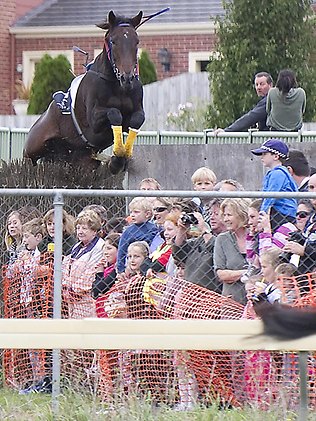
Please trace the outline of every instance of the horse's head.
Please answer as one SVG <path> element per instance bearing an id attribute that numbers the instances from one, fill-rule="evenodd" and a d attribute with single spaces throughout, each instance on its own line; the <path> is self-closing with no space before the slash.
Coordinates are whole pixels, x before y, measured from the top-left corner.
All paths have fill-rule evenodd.
<path id="1" fill-rule="evenodd" d="M 97 26 L 108 31 L 105 36 L 105 50 L 107 58 L 110 62 L 115 75 L 123 87 L 130 87 L 134 78 L 138 79 L 137 55 L 139 39 L 136 30 L 141 21 L 143 13 L 141 12 L 133 18 L 127 18 L 120 16 L 116 16 L 113 11 L 110 11 L 108 17 L 108 21 L 97 25 Z"/>

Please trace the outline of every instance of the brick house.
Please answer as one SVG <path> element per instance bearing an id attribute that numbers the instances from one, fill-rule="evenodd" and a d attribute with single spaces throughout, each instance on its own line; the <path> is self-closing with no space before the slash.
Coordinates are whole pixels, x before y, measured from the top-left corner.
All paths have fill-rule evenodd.
<path id="1" fill-rule="evenodd" d="M 21 78 L 25 84 L 30 84 L 33 78 L 35 65 L 46 52 L 54 56 L 61 53 L 65 54 L 76 74 L 82 73 L 85 57 L 71 48 L 76 45 L 88 52 L 90 60 L 102 50 L 104 31 L 94 25 L 107 18 L 108 11 L 113 10 L 118 14 L 134 17 L 141 9 L 146 16 L 156 12 L 169 5 L 172 10 L 147 22 L 139 28 L 140 48 L 148 52 L 157 69 L 158 80 L 185 72 L 194 72 L 204 70 L 214 46 L 214 18 L 223 12 L 220 0 L 200 0 L 193 3 L 187 0 L 171 0 L 167 3 L 155 0 L 149 3 L 144 1 L 98 0 L 5 0 L 5 14 L 0 19 L 4 21 L 0 30 L 3 41 L 2 56 L 8 58 L 1 64 L 2 76 L 1 85 L 0 114 L 12 114 L 11 102 L 14 97 L 14 81 Z M 167 49 L 170 59 L 170 68 L 161 64 L 159 53 L 161 49 Z"/>

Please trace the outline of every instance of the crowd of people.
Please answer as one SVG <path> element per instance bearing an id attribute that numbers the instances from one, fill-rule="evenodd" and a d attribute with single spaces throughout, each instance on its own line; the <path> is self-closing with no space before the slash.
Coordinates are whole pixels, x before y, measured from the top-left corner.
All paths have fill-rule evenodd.
<path id="1" fill-rule="evenodd" d="M 286 294 L 278 285 L 280 278 L 300 276 L 303 287 L 300 294 L 308 294 L 306 275 L 315 271 L 316 261 L 316 201 L 305 199 L 298 201 L 292 197 L 288 197 L 250 200 L 246 198 L 209 199 L 194 197 L 190 199 L 159 197 L 136 197 L 131 199 L 126 216 L 108 218 L 106 209 L 100 205 L 88 205 L 76 217 L 63 210 L 62 310 L 66 318 L 107 317 L 156 318 L 158 313 L 167 316 L 196 317 L 185 310 L 179 310 L 179 302 L 184 296 L 182 280 L 203 289 L 232 300 L 254 316 L 253 307 L 258 301 L 295 303 L 297 292 L 288 287 Z M 49 210 L 42 216 L 36 208 L 26 207 L 11 212 L 7 217 L 5 241 L 7 249 L 7 260 L 4 282 L 7 286 L 5 297 L 5 317 L 53 317 L 53 299 L 54 209 Z M 291 150 L 279 139 L 270 139 L 249 152 L 259 157 L 268 171 L 263 180 L 263 192 L 296 192 L 302 188 L 314 193 L 316 186 L 316 174 L 312 174 L 308 161 L 301 151 Z M 43 357 L 37 350 L 29 350 L 27 356 L 33 377 L 20 388 L 20 394 L 51 391 L 51 354 L 48 350 Z M 215 191 L 241 191 L 245 188 L 237 180 L 227 179 L 218 181 L 216 175 L 209 167 L 199 167 L 192 176 L 192 187 L 196 192 Z M 72 351 L 63 355 L 67 365 L 74 361 L 87 373 L 96 363 L 94 351 Z M 151 177 L 140 181 L 139 190 L 162 190 L 159 182 Z M 139 365 L 150 365 L 147 354 L 143 352 L 137 356 Z M 179 382 L 184 383 L 182 369 L 188 368 L 182 360 L 181 371 L 175 361 Z M 130 294 L 138 294 L 143 304 L 136 305 Z M 163 356 L 156 354 L 161 363 L 164 368 Z M 157 374 L 157 378 L 163 379 L 163 370 Z"/>

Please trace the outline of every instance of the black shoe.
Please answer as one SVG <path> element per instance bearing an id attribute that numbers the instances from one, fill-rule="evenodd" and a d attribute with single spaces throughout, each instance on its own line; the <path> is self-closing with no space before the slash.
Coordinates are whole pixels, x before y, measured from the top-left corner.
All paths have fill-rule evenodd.
<path id="1" fill-rule="evenodd" d="M 52 386 L 51 379 L 48 377 L 44 377 L 44 378 L 35 384 L 25 389 L 20 390 L 19 393 L 21 395 L 27 395 L 33 393 L 52 393 Z"/>

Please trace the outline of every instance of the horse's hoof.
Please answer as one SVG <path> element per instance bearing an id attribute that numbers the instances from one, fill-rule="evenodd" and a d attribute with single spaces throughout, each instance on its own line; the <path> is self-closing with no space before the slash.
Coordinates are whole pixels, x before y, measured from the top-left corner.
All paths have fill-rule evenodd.
<path id="1" fill-rule="evenodd" d="M 124 170 L 125 168 L 126 163 L 126 159 L 125 157 L 121 157 L 114 155 L 110 157 L 109 168 L 112 174 L 115 175 Z"/>

